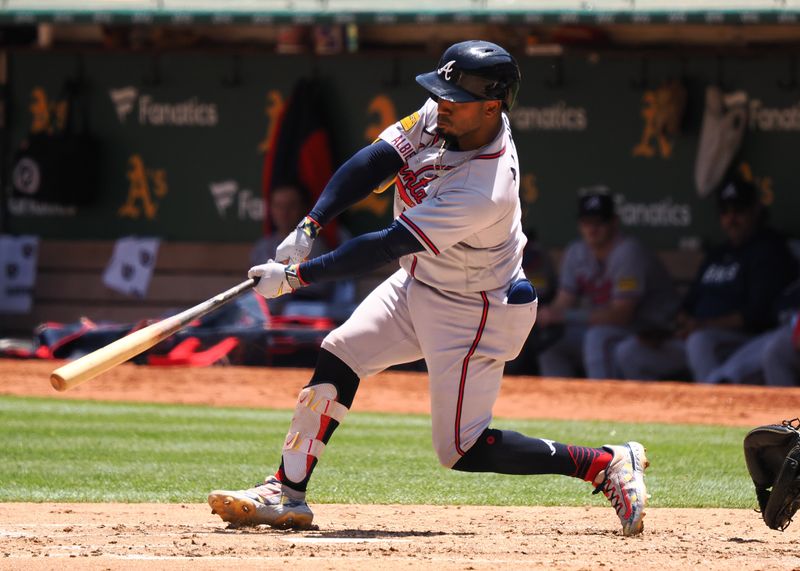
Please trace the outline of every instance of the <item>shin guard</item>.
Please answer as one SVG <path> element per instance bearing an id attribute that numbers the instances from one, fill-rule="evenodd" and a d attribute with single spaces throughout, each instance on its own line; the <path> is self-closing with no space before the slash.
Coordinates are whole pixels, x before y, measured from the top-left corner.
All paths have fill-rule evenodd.
<path id="1" fill-rule="evenodd" d="M 333 384 L 323 383 L 306 387 L 300 392 L 292 421 L 283 447 L 282 460 L 283 475 L 291 482 L 299 483 L 306 480 L 316 461 L 325 449 L 325 435 L 332 420 L 341 423 L 349 409 L 337 401 L 337 389 Z"/>

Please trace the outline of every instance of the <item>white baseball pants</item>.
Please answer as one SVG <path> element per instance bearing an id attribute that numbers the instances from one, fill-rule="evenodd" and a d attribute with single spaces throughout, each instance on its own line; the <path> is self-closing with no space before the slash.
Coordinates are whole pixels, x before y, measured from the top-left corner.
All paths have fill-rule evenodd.
<path id="1" fill-rule="evenodd" d="M 441 463 L 451 468 L 490 424 L 492 409 L 500 388 L 505 361 L 515 358 L 521 350 L 535 321 L 538 301 L 517 305 L 507 303 L 507 286 L 486 292 L 461 293 L 438 290 L 416 280 L 401 269 L 378 286 L 359 306 L 345 323 L 330 333 L 323 341 L 322 347 L 339 357 L 361 378 L 373 375 L 393 365 L 425 358 L 429 376 L 433 446 Z"/>

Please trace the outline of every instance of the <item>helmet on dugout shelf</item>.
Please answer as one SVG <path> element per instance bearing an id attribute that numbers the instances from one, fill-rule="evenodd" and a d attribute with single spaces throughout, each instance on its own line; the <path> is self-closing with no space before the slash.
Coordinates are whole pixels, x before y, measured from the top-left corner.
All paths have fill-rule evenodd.
<path id="1" fill-rule="evenodd" d="M 501 100 L 507 110 L 513 106 L 519 87 L 521 76 L 517 62 L 505 49 L 493 43 L 480 40 L 470 40 L 452 45 L 444 52 L 435 71 L 418 75 L 415 80 L 435 97 L 458 103 L 485 100 Z"/>

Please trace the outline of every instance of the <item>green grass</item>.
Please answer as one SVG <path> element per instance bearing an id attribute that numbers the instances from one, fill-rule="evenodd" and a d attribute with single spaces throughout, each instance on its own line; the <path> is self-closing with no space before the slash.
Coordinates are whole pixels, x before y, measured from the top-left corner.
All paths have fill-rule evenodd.
<path id="1" fill-rule="evenodd" d="M 117 502 L 203 502 L 210 489 L 248 487 L 275 469 L 292 412 L 255 409 L 89 402 L 0 396 L 0 501 Z M 508 476 L 451 472 L 439 466 L 431 446 L 428 416 L 351 413 L 336 433 L 315 473 L 308 499 L 318 503 L 397 503 L 518 505 L 605 505 L 602 495 L 591 496 L 589 484 L 562 476 Z M 652 507 L 755 507 L 753 488 L 744 463 L 741 444 L 746 429 L 729 427 L 570 421 L 498 420 L 494 426 L 574 444 L 597 445 L 636 439 L 646 444 L 652 465 L 647 473 Z"/>

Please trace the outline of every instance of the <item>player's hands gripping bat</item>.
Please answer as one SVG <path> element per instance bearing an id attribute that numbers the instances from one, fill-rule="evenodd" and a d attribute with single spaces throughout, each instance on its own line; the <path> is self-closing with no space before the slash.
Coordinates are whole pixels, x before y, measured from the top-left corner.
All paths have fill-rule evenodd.
<path id="1" fill-rule="evenodd" d="M 301 262 L 309 256 L 314 242 L 321 228 L 319 224 L 307 215 L 298 225 L 293 232 L 288 235 L 277 248 L 276 253 L 275 260 L 279 262 L 294 264 Z"/>
<path id="2" fill-rule="evenodd" d="M 268 299 L 275 298 L 292 292 L 305 284 L 301 281 L 297 272 L 297 265 L 295 264 L 288 266 L 271 260 L 266 263 L 252 267 L 248 272 L 248 277 L 253 278 L 258 278 L 258 283 L 253 287 L 259 294 Z"/>

